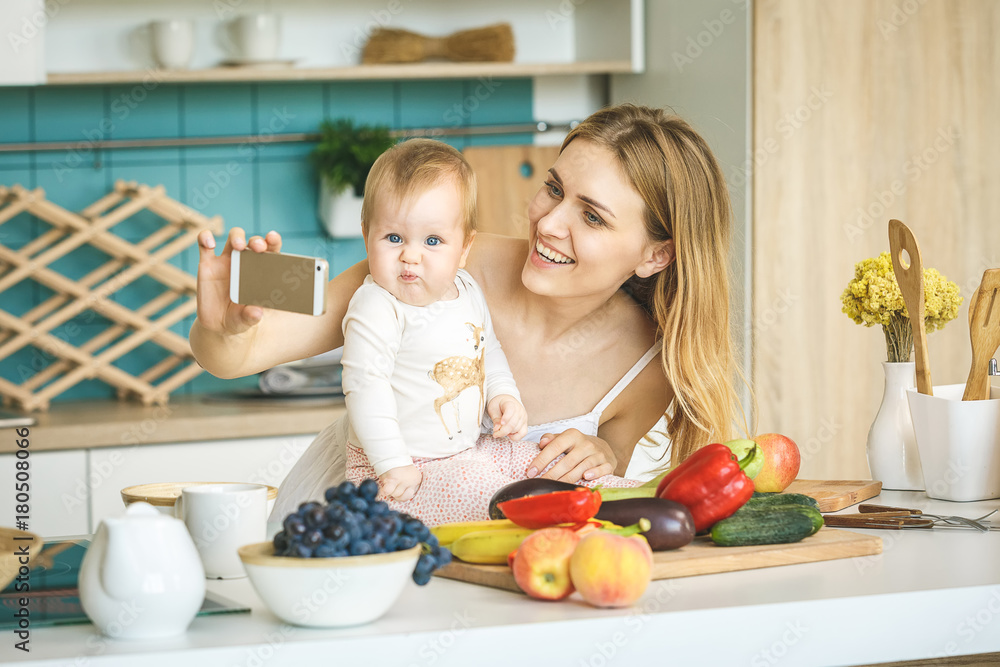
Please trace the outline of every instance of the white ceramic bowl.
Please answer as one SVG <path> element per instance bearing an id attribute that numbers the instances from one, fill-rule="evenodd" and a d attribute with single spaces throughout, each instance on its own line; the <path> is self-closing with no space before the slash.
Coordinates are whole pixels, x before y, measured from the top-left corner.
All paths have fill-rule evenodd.
<path id="1" fill-rule="evenodd" d="M 420 554 L 420 545 L 404 551 L 359 556 L 320 558 L 304 558 L 273 556 L 273 542 L 262 542 L 241 547 L 238 552 L 254 588 L 267 607 L 278 617 L 289 624 L 312 627 L 347 627 L 371 622 L 384 615 L 396 600 L 411 577 Z"/>
<path id="2" fill-rule="evenodd" d="M 229 482 L 166 482 L 164 483 L 150 483 L 131 486 L 122 489 L 120 493 L 126 507 L 135 502 L 145 502 L 153 506 L 162 513 L 174 517 L 174 506 L 183 489 L 186 487 L 210 484 L 223 484 Z M 270 516 L 278 492 L 278 488 L 267 484 L 268 492 L 267 512 Z"/>

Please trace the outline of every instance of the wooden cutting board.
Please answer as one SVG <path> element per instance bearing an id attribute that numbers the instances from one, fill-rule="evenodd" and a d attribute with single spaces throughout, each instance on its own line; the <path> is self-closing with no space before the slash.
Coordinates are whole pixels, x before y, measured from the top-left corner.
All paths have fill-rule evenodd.
<path id="1" fill-rule="evenodd" d="M 865 480 L 806 480 L 796 479 L 784 492 L 808 495 L 818 500 L 820 512 L 830 512 L 839 510 L 879 495 L 882 485 L 881 481 Z"/>
<path id="2" fill-rule="evenodd" d="M 700 537 L 682 549 L 654 553 L 652 579 L 666 579 L 744 570 L 878 554 L 883 550 L 881 537 L 824 527 L 814 535 L 796 543 L 739 547 L 719 547 L 706 536 Z M 517 592 L 521 592 L 509 568 L 504 565 L 478 565 L 455 561 L 434 573 L 438 576 Z"/>

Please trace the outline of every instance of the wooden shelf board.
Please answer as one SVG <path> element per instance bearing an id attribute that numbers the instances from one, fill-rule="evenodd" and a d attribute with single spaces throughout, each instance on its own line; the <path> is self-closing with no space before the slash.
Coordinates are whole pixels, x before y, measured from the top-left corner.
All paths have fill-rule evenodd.
<path id="1" fill-rule="evenodd" d="M 366 65 L 326 68 L 268 67 L 218 67 L 195 70 L 133 70 L 94 72 L 48 73 L 46 85 L 117 84 L 140 83 L 152 81 L 170 83 L 198 83 L 248 81 L 374 80 L 497 77 L 528 77 L 554 75 L 572 75 L 626 73 L 632 72 L 632 64 L 626 60 L 562 63 L 458 63 L 444 62 L 384 65 Z"/>

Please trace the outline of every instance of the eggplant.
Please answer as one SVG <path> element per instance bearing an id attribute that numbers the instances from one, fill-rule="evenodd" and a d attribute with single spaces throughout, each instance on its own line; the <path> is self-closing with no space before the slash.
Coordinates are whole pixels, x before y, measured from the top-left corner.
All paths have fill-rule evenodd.
<path id="1" fill-rule="evenodd" d="M 539 495 L 558 491 L 573 490 L 579 487 L 576 485 L 546 478 L 530 478 L 509 484 L 501 488 L 494 494 L 489 503 L 488 514 L 490 519 L 506 519 L 505 515 L 498 507 L 499 503 L 519 498 Z"/>
<path id="2" fill-rule="evenodd" d="M 636 523 L 645 516 L 651 523 L 651 529 L 644 534 L 652 551 L 662 551 L 680 548 L 690 543 L 695 537 L 694 521 L 689 510 L 683 505 L 674 501 L 658 498 L 635 498 L 603 502 L 596 516 L 597 519 L 609 521 L 620 526 L 628 526 Z"/>

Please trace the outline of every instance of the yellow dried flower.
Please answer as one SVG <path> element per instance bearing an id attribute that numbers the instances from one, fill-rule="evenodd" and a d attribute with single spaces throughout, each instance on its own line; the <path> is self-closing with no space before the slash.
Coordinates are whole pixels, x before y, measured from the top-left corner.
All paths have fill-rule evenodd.
<path id="1" fill-rule="evenodd" d="M 880 324 L 885 332 L 889 353 L 889 361 L 909 361 L 912 332 L 906 322 L 909 316 L 895 277 L 890 252 L 883 252 L 878 257 L 862 260 L 855 265 L 855 274 L 842 295 L 842 311 L 857 323 L 868 327 Z M 963 301 L 958 286 L 934 269 L 924 269 L 924 285 L 925 307 L 924 318 L 925 330 L 929 333 L 942 328 L 949 321 L 955 318 Z"/>

